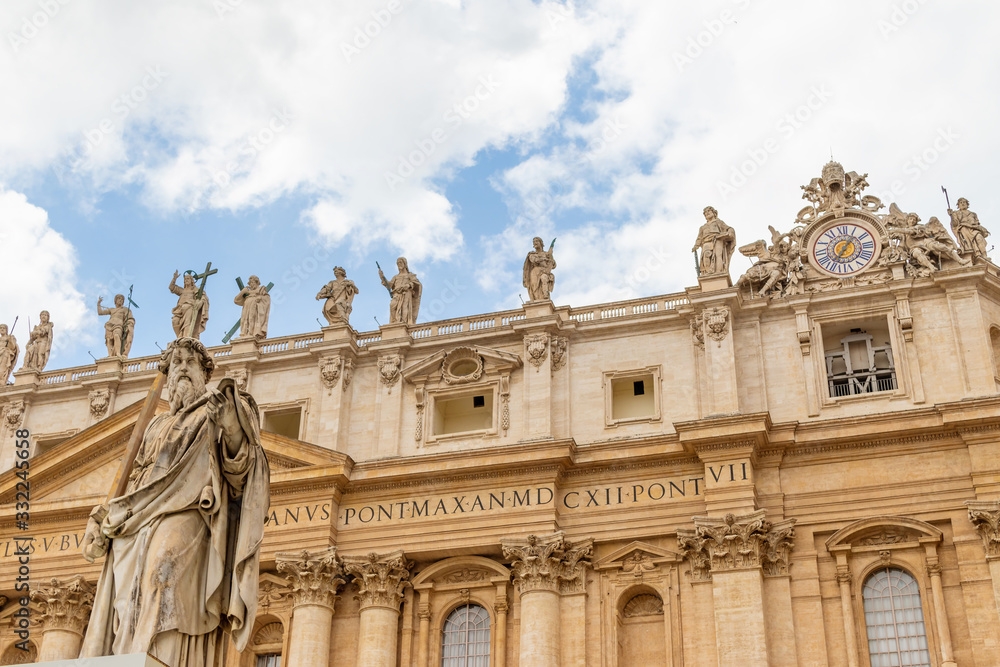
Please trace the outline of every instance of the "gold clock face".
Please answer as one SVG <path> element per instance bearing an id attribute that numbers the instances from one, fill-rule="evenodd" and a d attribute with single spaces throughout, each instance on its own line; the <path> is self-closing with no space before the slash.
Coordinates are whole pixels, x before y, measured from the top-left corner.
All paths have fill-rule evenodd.
<path id="1" fill-rule="evenodd" d="M 811 264 L 826 274 L 842 277 L 856 274 L 870 266 L 876 259 L 880 245 L 876 236 L 865 226 L 845 221 L 830 226 L 815 237 L 811 244 L 810 253 Z"/>

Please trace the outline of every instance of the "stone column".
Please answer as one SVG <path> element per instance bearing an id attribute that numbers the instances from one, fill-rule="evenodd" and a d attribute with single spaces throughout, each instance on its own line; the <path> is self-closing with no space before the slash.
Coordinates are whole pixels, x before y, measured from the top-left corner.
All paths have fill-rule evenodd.
<path id="1" fill-rule="evenodd" d="M 931 581 L 935 619 L 941 646 L 942 667 L 956 667 L 952 642 L 945 604 L 941 576 L 941 569 L 936 552 L 936 544 L 927 544 L 927 574 Z"/>
<path id="2" fill-rule="evenodd" d="M 419 620 L 417 661 L 418 667 L 428 667 L 429 661 L 430 623 L 431 615 L 429 599 L 432 588 L 432 584 L 425 584 L 419 590 L 419 595 L 418 616 Z"/>
<path id="3" fill-rule="evenodd" d="M 592 553 L 592 539 L 574 544 L 566 542 L 563 531 L 545 536 L 530 535 L 525 539 L 505 539 L 501 541 L 504 557 L 512 560 L 511 568 L 520 596 L 520 648 L 519 667 L 561 667 L 560 610 L 560 582 L 580 580 L 584 568 Z"/>
<path id="4" fill-rule="evenodd" d="M 406 560 L 402 551 L 398 550 L 387 554 L 371 553 L 367 556 L 344 558 L 345 572 L 354 576 L 354 582 L 358 589 L 357 598 L 360 602 L 360 622 L 356 665 L 360 667 L 395 667 L 396 661 L 398 628 L 403 591 L 409 584 L 409 570 L 412 564 Z"/>
<path id="5" fill-rule="evenodd" d="M 678 543 L 691 562 L 692 571 L 704 576 L 706 568 L 712 581 L 719 665 L 741 665 L 767 667 L 769 660 L 765 619 L 763 576 L 765 571 L 776 574 L 787 572 L 787 564 L 792 545 L 794 519 L 773 523 L 767 521 L 763 509 L 740 517 L 728 513 L 724 518 L 694 517 L 695 530 L 678 530 Z M 772 621 L 790 622 L 792 619 L 772 619 Z"/>
<path id="6" fill-rule="evenodd" d="M 336 556 L 336 547 L 332 547 L 317 552 L 283 553 L 276 554 L 276 569 L 288 579 L 293 608 L 289 641 L 289 654 L 285 660 L 286 667 L 326 667 L 330 660 L 332 619 L 339 588 L 344 584 L 343 569 Z"/>
<path id="7" fill-rule="evenodd" d="M 852 576 L 850 572 L 845 553 L 837 553 L 838 560 L 836 577 L 839 585 L 841 600 L 845 642 L 849 667 L 858 667 L 858 650 L 856 636 L 856 625 L 851 590 Z"/>
<path id="8" fill-rule="evenodd" d="M 40 609 L 39 625 L 42 635 L 38 662 L 76 659 L 79 655 L 84 633 L 94 601 L 94 586 L 85 581 L 82 576 L 78 575 L 69 579 L 63 580 L 51 579 L 48 585 L 43 585 L 29 594 Z"/>
<path id="9" fill-rule="evenodd" d="M 505 667 L 506 663 L 507 643 L 507 616 L 509 609 L 506 592 L 507 583 L 498 586 L 494 606 L 496 613 L 496 655 L 491 659 L 495 667 Z"/>
<path id="10" fill-rule="evenodd" d="M 970 521 L 974 524 L 982 540 L 992 581 L 993 590 L 998 614 L 1000 614 L 1000 501 L 970 501 L 966 503 Z"/>

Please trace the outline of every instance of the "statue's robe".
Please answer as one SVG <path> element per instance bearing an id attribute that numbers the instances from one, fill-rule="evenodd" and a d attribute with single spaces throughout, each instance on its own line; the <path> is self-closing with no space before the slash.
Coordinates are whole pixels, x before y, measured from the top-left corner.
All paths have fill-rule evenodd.
<path id="1" fill-rule="evenodd" d="M 271 298 L 267 291 L 266 287 L 260 285 L 255 288 L 247 288 L 248 295 L 244 296 L 243 290 L 238 294 L 234 301 L 236 305 L 242 306 L 240 336 L 245 337 L 266 337 L 268 325 Z"/>
<path id="2" fill-rule="evenodd" d="M 229 630 L 238 649 L 243 650 L 249 639 L 257 608 L 259 552 L 269 500 L 269 468 L 260 442 L 258 410 L 251 396 L 239 393 L 232 379 L 223 379 L 218 387 L 236 406 L 245 440 L 235 457 L 229 457 L 220 438 L 221 430 L 207 418 L 207 393 L 174 415 L 160 414 L 147 427 L 125 495 L 112 500 L 101 530 L 113 540 L 101 574 L 81 658 L 148 652 L 174 667 L 220 666 L 225 648 L 223 630 Z"/>

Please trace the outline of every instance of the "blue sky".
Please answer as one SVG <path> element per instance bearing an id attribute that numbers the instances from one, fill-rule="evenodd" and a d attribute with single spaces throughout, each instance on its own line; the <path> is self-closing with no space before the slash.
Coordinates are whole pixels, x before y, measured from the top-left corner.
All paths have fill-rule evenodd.
<path id="1" fill-rule="evenodd" d="M 924 217 L 945 217 L 942 183 L 954 200 L 965 195 L 988 228 L 1000 215 L 993 160 L 1000 141 L 995 119 L 1000 100 L 1000 47 L 990 32 L 1000 13 L 991 3 L 863 2 L 805 5 L 782 0 L 532 2 L 528 0 L 435 0 L 273 3 L 232 0 L 182 0 L 154 7 L 124 2 L 8 0 L 0 11 L 0 80 L 10 99 L 0 115 L 0 233 L 9 288 L 0 291 L 0 322 L 20 317 L 15 333 L 22 346 L 41 309 L 51 310 L 56 340 L 49 369 L 86 364 L 103 355 L 103 328 L 94 303 L 134 284 L 138 325 L 132 356 L 152 354 L 171 339 L 169 281 L 175 269 L 219 268 L 208 284 L 212 314 L 203 340 L 216 345 L 239 317 L 234 277 L 253 273 L 276 284 L 269 333 L 274 336 L 317 330 L 321 304 L 313 297 L 340 264 L 361 289 L 350 321 L 359 332 L 388 318 L 388 295 L 378 283 L 375 261 L 388 269 L 403 254 L 425 285 L 421 322 L 519 306 L 520 268 L 533 236 L 558 237 L 555 303 L 581 305 L 683 290 L 695 282 L 690 250 L 705 205 L 713 204 L 744 244 L 767 236 L 767 224 L 786 229 L 803 203 L 800 190 L 833 154 L 847 169 L 869 173 L 870 192 Z M 751 262 L 738 255 L 731 266 L 734 280 Z"/>

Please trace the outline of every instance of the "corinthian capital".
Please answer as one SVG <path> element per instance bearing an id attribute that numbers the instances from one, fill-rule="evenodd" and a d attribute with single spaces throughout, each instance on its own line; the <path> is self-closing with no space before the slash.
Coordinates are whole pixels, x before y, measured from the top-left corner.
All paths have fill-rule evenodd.
<path id="1" fill-rule="evenodd" d="M 1000 558 L 1000 501 L 970 501 L 966 503 L 970 521 L 975 525 L 982 539 L 988 560 Z"/>
<path id="2" fill-rule="evenodd" d="M 515 582 L 521 592 L 536 590 L 544 590 L 570 592 L 580 589 L 583 584 L 583 576 L 593 552 L 592 540 L 588 539 L 577 543 L 571 543 L 565 540 L 565 533 L 561 531 L 543 536 L 530 535 L 525 539 L 518 538 L 502 539 L 501 544 L 504 558 L 510 559 Z"/>
<path id="3" fill-rule="evenodd" d="M 288 579 L 293 606 L 310 605 L 322 605 L 334 610 L 339 588 L 345 583 L 343 567 L 337 557 L 335 546 L 320 551 L 312 552 L 304 550 L 298 553 L 276 553 L 276 569 Z"/>
<path id="4" fill-rule="evenodd" d="M 759 510 L 750 514 L 739 516 L 728 514 L 724 518 L 694 517 L 695 530 L 678 530 L 678 543 L 691 563 L 693 579 L 708 579 L 714 572 L 761 567 L 766 575 L 782 575 L 788 573 L 790 553 L 793 545 L 795 519 L 772 523 L 766 520 L 764 510 Z"/>
<path id="5" fill-rule="evenodd" d="M 410 585 L 409 580 L 411 563 L 406 560 L 402 551 L 398 550 L 387 554 L 370 553 L 366 556 L 345 557 L 343 560 L 345 572 L 354 576 L 354 582 L 359 590 L 356 597 L 360 602 L 362 610 L 369 607 L 387 607 L 398 610 L 403 598 L 404 589 Z"/>
<path id="6" fill-rule="evenodd" d="M 94 600 L 94 586 L 89 584 L 82 576 L 78 575 L 65 580 L 50 579 L 49 584 L 43 584 L 30 593 L 31 600 L 37 604 L 42 612 L 38 622 L 43 631 L 55 629 L 71 631 L 82 635 L 88 621 Z"/>

